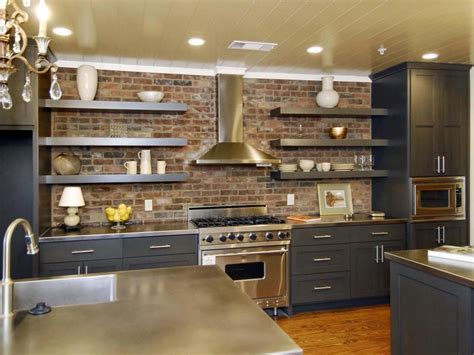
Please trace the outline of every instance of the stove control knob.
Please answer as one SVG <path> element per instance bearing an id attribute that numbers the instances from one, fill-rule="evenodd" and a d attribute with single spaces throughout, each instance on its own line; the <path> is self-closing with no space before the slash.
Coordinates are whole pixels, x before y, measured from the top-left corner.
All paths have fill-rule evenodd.
<path id="1" fill-rule="evenodd" d="M 267 240 L 269 240 L 273 239 L 274 236 L 272 232 L 267 232 L 266 235 L 265 234 Z"/>
<path id="2" fill-rule="evenodd" d="M 222 234 L 223 235 L 220 235 L 219 239 L 221 242 L 225 242 L 227 239 L 226 235 Z"/>
<path id="3" fill-rule="evenodd" d="M 235 240 L 236 237 L 234 233 L 229 233 L 227 236 L 228 239 L 231 240 Z"/>
<path id="4" fill-rule="evenodd" d="M 241 233 L 240 232 L 237 236 L 237 240 L 242 241 L 243 241 L 244 237 L 245 236 Z"/>
<path id="5" fill-rule="evenodd" d="M 283 239 L 288 236 L 288 232 L 285 232 L 282 231 L 278 232 L 278 237 L 281 239 Z"/>
<path id="6" fill-rule="evenodd" d="M 213 235 L 208 235 L 205 237 L 205 241 L 209 243 L 212 243 L 214 239 L 212 236 Z"/>
<path id="7" fill-rule="evenodd" d="M 257 239 L 257 235 L 254 233 L 250 233 L 249 235 L 249 239 L 253 241 L 255 241 Z"/>

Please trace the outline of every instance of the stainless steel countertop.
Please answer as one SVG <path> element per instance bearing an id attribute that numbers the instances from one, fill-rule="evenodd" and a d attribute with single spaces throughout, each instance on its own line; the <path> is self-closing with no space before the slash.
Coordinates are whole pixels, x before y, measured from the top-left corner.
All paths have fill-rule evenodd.
<path id="1" fill-rule="evenodd" d="M 458 261 L 432 257 L 428 257 L 427 253 L 427 249 L 420 249 L 416 250 L 408 250 L 392 252 L 386 252 L 384 256 L 392 262 L 396 262 L 430 274 L 444 278 L 472 288 L 474 288 L 474 264 L 472 263 Z"/>
<path id="2" fill-rule="evenodd" d="M 126 238 L 156 236 L 171 235 L 198 234 L 199 230 L 196 226 L 188 222 L 177 222 L 175 223 L 158 223 L 134 225 L 129 225 L 126 229 L 119 231 L 111 230 L 109 226 L 95 227 L 83 227 L 80 231 L 66 232 L 60 228 L 55 228 L 38 238 L 40 243 L 50 242 L 80 240 L 92 240 L 112 238 Z M 350 225 L 380 224 L 401 223 L 405 223 L 408 219 L 398 218 L 372 218 L 366 214 L 355 214 L 353 218 L 347 220 L 340 216 L 322 216 L 320 222 L 308 223 L 291 221 L 287 221 L 294 229 L 307 228 Z"/>
<path id="3" fill-rule="evenodd" d="M 193 224 L 186 222 L 178 222 L 174 223 L 160 223 L 146 224 L 128 225 L 127 228 L 119 231 L 112 230 L 109 226 L 93 227 L 84 227 L 78 231 L 65 232 L 62 228 L 54 228 L 39 238 L 39 243 L 74 240 L 89 240 L 113 238 L 125 238 L 142 237 L 168 235 L 181 235 L 198 234 L 198 230 Z"/>
<path id="4" fill-rule="evenodd" d="M 41 316 L 32 316 L 23 311 L 19 312 L 10 320 L 3 320 L 0 330 L 2 341 L 2 354 L 62 354 L 172 354 L 216 354 L 247 353 L 302 354 L 302 351 L 292 339 L 247 296 L 243 294 L 230 278 L 216 266 L 195 266 L 187 267 L 117 272 L 117 302 L 90 305 L 55 307 L 51 313 Z"/>
<path id="5" fill-rule="evenodd" d="M 287 221 L 287 223 L 291 224 L 293 228 L 305 228 L 324 227 L 335 226 L 358 225 L 390 224 L 406 223 L 408 219 L 402 218 L 385 217 L 379 218 L 380 217 L 374 218 L 370 217 L 368 214 L 354 214 L 353 218 L 349 219 L 345 219 L 344 216 L 339 215 L 333 216 L 321 216 L 321 220 L 318 222 L 307 223 L 305 222 Z"/>

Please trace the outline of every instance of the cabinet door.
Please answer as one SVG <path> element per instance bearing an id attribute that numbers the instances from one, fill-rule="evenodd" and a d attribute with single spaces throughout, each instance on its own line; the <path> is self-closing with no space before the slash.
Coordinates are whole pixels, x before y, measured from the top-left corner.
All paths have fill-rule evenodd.
<path id="1" fill-rule="evenodd" d="M 411 85 L 410 120 L 411 124 L 410 137 L 410 175 L 414 177 L 419 176 L 437 176 L 437 157 L 440 155 L 439 150 L 440 143 L 438 129 L 439 114 L 438 103 L 438 72 L 433 70 L 421 70 L 411 70 L 410 79 Z"/>
<path id="2" fill-rule="evenodd" d="M 458 221 L 454 222 L 443 222 L 444 229 L 444 244 L 453 245 L 464 246 L 469 244 L 467 236 L 467 230 L 465 221 Z"/>
<path id="3" fill-rule="evenodd" d="M 385 260 L 385 256 L 379 264 L 379 272 L 378 276 L 379 284 L 379 296 L 388 296 L 390 293 L 390 275 L 389 260 Z M 403 239 L 398 241 L 386 242 L 382 243 L 384 252 L 387 252 L 403 250 L 405 246 Z"/>
<path id="4" fill-rule="evenodd" d="M 378 268 L 378 264 L 376 261 L 378 253 L 380 259 L 380 250 L 376 247 L 380 246 L 378 242 L 369 242 L 367 243 L 355 243 L 351 244 L 351 294 L 352 298 L 359 298 L 375 296 L 378 292 L 379 283 L 377 279 Z"/>
<path id="5" fill-rule="evenodd" d="M 40 263 L 40 276 L 43 277 L 56 276 L 73 275 L 77 275 L 83 272 L 83 262 L 65 262 L 63 263 Z"/>
<path id="6" fill-rule="evenodd" d="M 411 225 L 410 230 L 410 235 L 408 243 L 408 249 L 425 249 L 434 248 L 441 245 L 441 231 L 437 228 L 442 226 L 444 222 L 430 222 L 428 223 L 415 223 Z"/>
<path id="7" fill-rule="evenodd" d="M 88 261 L 84 262 L 84 267 L 83 274 L 99 273 L 114 272 L 122 270 L 122 259 L 109 259 L 107 260 L 96 260 Z"/>
<path id="8" fill-rule="evenodd" d="M 440 73 L 439 80 L 439 109 L 440 115 L 439 119 L 440 129 L 440 137 L 442 144 L 442 149 L 441 156 L 444 157 L 444 175 L 453 176 L 451 175 L 465 176 L 467 173 L 467 140 L 468 132 L 467 127 L 469 116 L 468 117 L 469 97 L 468 98 L 469 89 L 468 72 L 448 71 Z"/>
<path id="9" fill-rule="evenodd" d="M 196 254 L 183 254 L 179 255 L 173 255 L 157 256 L 149 257 L 127 258 L 123 258 L 123 270 L 130 270 L 147 269 L 169 267 L 184 266 L 197 265 L 197 258 Z"/>

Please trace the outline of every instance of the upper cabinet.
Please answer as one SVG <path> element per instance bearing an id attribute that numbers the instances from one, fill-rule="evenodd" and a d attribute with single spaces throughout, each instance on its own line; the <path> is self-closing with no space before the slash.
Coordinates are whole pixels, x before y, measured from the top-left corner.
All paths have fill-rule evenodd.
<path id="1" fill-rule="evenodd" d="M 467 143 L 468 101 L 469 87 L 468 72 L 448 70 L 412 69 L 410 73 L 409 109 L 410 117 L 410 176 L 436 176 L 467 175 Z"/>
<path id="2" fill-rule="evenodd" d="M 372 75 L 373 105 L 387 107 L 390 115 L 382 122 L 373 122 L 373 138 L 387 138 L 392 142 L 397 142 L 396 146 L 382 153 L 380 157 L 383 161 L 383 168 L 399 171 L 412 177 L 447 176 L 467 176 L 468 148 L 467 144 L 469 112 L 469 65 L 408 62 Z"/>

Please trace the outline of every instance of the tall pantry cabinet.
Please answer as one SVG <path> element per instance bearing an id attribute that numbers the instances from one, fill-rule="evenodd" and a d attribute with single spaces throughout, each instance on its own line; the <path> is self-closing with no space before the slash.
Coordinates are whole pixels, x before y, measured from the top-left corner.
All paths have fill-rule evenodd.
<path id="1" fill-rule="evenodd" d="M 469 144 L 469 75 L 471 65 L 407 62 L 371 75 L 372 83 L 372 105 L 376 107 L 386 107 L 390 113 L 384 120 L 372 121 L 372 138 L 389 138 L 389 146 L 381 148 L 373 148 L 378 169 L 386 169 L 390 171 L 389 178 L 374 180 L 372 201 L 373 209 L 382 210 L 391 215 L 409 218 L 408 248 L 435 247 L 440 244 L 434 232 L 432 237 L 417 241 L 416 236 L 419 230 L 428 230 L 430 226 L 424 223 L 414 223 L 409 219 L 412 213 L 413 199 L 410 182 L 410 177 L 466 176 L 466 202 L 469 195 Z M 457 231 L 456 244 L 464 245 L 468 243 L 467 229 L 467 221 L 454 221 L 450 227 Z"/>

